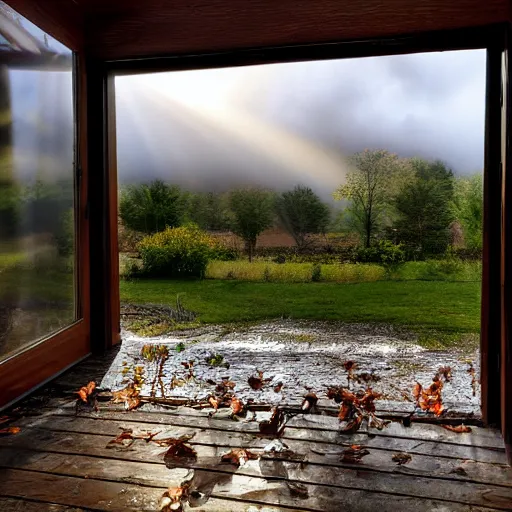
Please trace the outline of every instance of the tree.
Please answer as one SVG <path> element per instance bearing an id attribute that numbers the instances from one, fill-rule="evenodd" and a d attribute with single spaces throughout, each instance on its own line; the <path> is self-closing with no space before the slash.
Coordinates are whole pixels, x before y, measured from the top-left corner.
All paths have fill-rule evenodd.
<path id="1" fill-rule="evenodd" d="M 461 224 L 463 230 L 465 246 L 471 249 L 481 249 L 483 241 L 483 178 L 481 174 L 476 174 L 470 177 L 461 177 L 456 179 L 454 185 L 453 208 L 453 213 L 455 217 Z"/>
<path id="2" fill-rule="evenodd" d="M 231 192 L 229 196 L 229 202 L 232 215 L 231 228 L 234 233 L 238 235 L 245 241 L 248 251 L 250 262 L 252 260 L 258 236 L 266 229 L 270 227 L 274 220 L 274 195 L 266 189 L 255 188 L 246 188 L 236 189 Z"/>
<path id="3" fill-rule="evenodd" d="M 163 230 L 167 227 L 175 227 L 181 225 L 187 206 L 187 197 L 177 185 L 169 185 L 160 180 L 156 180 L 148 184 L 135 185 L 126 188 L 121 194 L 119 208 L 119 214 L 124 225 L 132 230 L 151 234 Z"/>
<path id="4" fill-rule="evenodd" d="M 293 237 L 300 251 L 305 247 L 308 235 L 316 233 L 324 233 L 330 220 L 330 210 L 313 191 L 311 188 L 301 185 L 297 185 L 292 191 L 288 191 L 281 194 L 277 201 L 277 211 L 280 221 L 286 229 Z"/>
<path id="5" fill-rule="evenodd" d="M 415 177 L 413 182 L 404 186 L 394 201 L 398 217 L 394 225 L 399 240 L 415 250 L 421 255 L 445 252 L 450 238 L 449 228 L 453 218 L 451 203 L 453 196 L 453 172 L 443 163 L 439 161 L 430 162 L 420 159 L 412 159 L 411 164 Z"/>
<path id="6" fill-rule="evenodd" d="M 365 247 L 369 247 L 374 237 L 382 228 L 388 210 L 394 196 L 398 190 L 400 182 L 407 183 L 410 179 L 411 174 L 407 165 L 395 155 L 385 150 L 367 150 L 354 154 L 350 160 L 351 168 L 346 177 L 346 183 L 338 188 L 332 196 L 337 200 L 350 200 L 347 217 L 351 219 L 354 228 L 362 237 Z"/>
<path id="7" fill-rule="evenodd" d="M 226 199 L 223 195 L 211 192 L 206 193 L 199 193 L 191 194 L 188 207 L 188 216 L 191 221 L 203 229 L 209 231 L 223 231 L 229 229 L 229 222 L 228 207 Z"/>

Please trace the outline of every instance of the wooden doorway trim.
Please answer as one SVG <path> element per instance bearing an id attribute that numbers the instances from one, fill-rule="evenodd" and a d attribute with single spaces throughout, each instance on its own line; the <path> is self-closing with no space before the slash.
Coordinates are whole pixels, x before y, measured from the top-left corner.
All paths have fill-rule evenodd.
<path id="1" fill-rule="evenodd" d="M 500 283 L 501 299 L 501 350 L 499 357 L 501 363 L 500 388 L 501 429 L 504 437 L 509 464 L 512 464 L 512 61 L 512 31 L 510 27 L 506 35 L 506 43 L 502 61 L 502 91 L 503 91 L 501 148 L 502 152 L 502 185 L 501 252 L 501 279 Z"/>
<path id="2" fill-rule="evenodd" d="M 502 382 L 500 377 L 501 323 L 501 276 L 500 272 L 502 243 L 500 226 L 502 210 L 501 152 L 501 61 L 508 24 L 499 24 L 483 27 L 426 33 L 372 40 L 266 48 L 259 48 L 194 55 L 179 55 L 106 62 L 100 73 L 93 81 L 98 90 L 102 89 L 101 99 L 95 99 L 96 104 L 112 105 L 112 82 L 107 82 L 117 75 L 135 74 L 168 71 L 217 68 L 270 63 L 349 58 L 467 49 L 488 49 L 487 73 L 485 163 L 484 168 L 484 241 L 481 320 L 481 351 L 482 415 L 486 424 L 501 425 Z M 102 147 L 111 168 L 105 170 L 104 182 L 113 187 L 117 180 L 113 139 L 115 135 L 114 116 L 111 111 L 106 117 L 110 122 L 101 121 L 98 113 L 94 115 L 96 129 L 101 126 L 106 137 L 111 139 L 108 145 L 96 135 L 95 149 Z M 103 255 L 110 261 L 110 289 L 119 290 L 117 244 L 117 210 L 105 210 L 110 215 L 108 225 L 110 244 Z M 114 315 L 109 321 L 112 343 L 117 341 L 112 327 L 118 325 L 119 297 L 115 297 L 111 309 L 106 314 Z M 109 189 L 110 205 L 114 204 L 114 191 Z M 99 161 L 93 166 L 97 173 Z"/>
<path id="3" fill-rule="evenodd" d="M 117 198 L 118 190 L 117 181 L 114 78 L 109 74 L 104 63 L 89 59 L 87 63 L 88 106 L 88 154 L 91 171 L 89 175 L 90 248 L 91 268 L 91 347 L 94 353 L 102 353 L 120 342 L 120 314 L 117 216 Z"/>

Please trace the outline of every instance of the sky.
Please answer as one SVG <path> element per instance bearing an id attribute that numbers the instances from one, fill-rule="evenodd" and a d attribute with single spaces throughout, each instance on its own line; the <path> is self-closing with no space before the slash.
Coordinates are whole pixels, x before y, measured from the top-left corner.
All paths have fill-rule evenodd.
<path id="1" fill-rule="evenodd" d="M 483 166 L 485 89 L 485 51 L 479 50 L 267 65 L 209 70 L 188 71 L 116 77 L 118 172 L 121 184 L 161 178 L 198 190 L 221 190 L 237 184 L 251 183 L 282 189 L 300 182 L 330 193 L 343 179 L 347 169 L 347 157 L 366 148 L 385 148 L 404 157 L 416 156 L 443 160 L 458 174 L 481 172 Z"/>

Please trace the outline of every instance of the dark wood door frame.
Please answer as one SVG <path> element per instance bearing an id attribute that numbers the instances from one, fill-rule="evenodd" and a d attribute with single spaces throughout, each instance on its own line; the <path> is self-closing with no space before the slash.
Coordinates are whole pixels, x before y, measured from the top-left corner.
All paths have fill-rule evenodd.
<path id="1" fill-rule="evenodd" d="M 268 63 L 349 58 L 449 50 L 476 49 L 487 49 L 487 77 L 484 188 L 484 233 L 481 346 L 482 413 L 485 422 L 490 425 L 502 425 L 509 445 L 511 441 L 510 408 L 505 407 L 505 400 L 511 401 L 510 377 L 505 377 L 505 363 L 510 370 L 510 338 L 507 315 L 511 303 L 509 282 L 512 264 L 511 235 L 511 208 L 505 210 L 503 201 L 507 198 L 512 205 L 510 193 L 511 181 L 502 180 L 504 166 L 501 144 L 504 126 L 510 126 L 510 116 L 502 124 L 502 57 L 505 50 L 509 24 L 500 24 L 491 26 L 394 37 L 383 39 L 269 48 L 260 48 L 195 55 L 178 55 L 153 58 L 105 62 L 90 62 L 88 66 L 89 108 L 89 137 L 91 204 L 91 290 L 93 329 L 96 350 L 106 350 L 118 341 L 119 314 L 117 236 L 117 191 L 115 159 L 115 115 L 113 111 L 113 79 L 116 75 L 192 69 L 216 68 Z"/>
<path id="2" fill-rule="evenodd" d="M 117 233 L 117 178 L 115 152 L 115 123 L 114 78 L 108 71 L 105 63 L 89 59 L 86 64 L 87 71 L 88 103 L 88 148 L 90 173 L 89 174 L 89 201 L 88 208 L 90 224 L 91 297 L 91 348 L 94 353 L 103 353 L 120 341 L 119 275 Z"/>

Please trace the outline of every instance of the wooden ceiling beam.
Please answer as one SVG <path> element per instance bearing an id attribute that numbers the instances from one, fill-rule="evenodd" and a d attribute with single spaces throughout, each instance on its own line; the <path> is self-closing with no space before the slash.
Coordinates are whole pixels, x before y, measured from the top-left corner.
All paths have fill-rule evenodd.
<path id="1" fill-rule="evenodd" d="M 510 20 L 510 0 L 460 0 L 456 2 L 443 0 L 424 0 L 412 2 L 408 0 L 354 0 L 347 2 L 336 0 L 279 0 L 240 0 L 233 2 L 222 0 L 197 0 L 189 2 L 170 2 L 166 0 L 147 0 L 143 2 L 131 0 L 100 2 L 93 0 L 78 0 L 86 14 L 86 46 L 91 55 L 100 59 L 111 60 L 181 54 L 186 54 L 260 47 L 356 40 L 486 25 Z"/>

